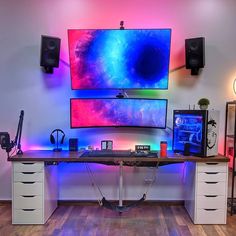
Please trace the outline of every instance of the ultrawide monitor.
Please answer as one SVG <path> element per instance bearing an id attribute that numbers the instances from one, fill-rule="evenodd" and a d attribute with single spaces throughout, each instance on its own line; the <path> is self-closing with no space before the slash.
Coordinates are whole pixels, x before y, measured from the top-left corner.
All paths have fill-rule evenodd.
<path id="1" fill-rule="evenodd" d="M 146 99 L 124 98 L 121 99 L 117 98 L 78 98 L 70 100 L 70 112 L 71 128 L 101 127 L 140 127 L 161 128 L 166 128 L 167 104 L 167 99 Z"/>
<path id="2" fill-rule="evenodd" d="M 130 29 L 126 30 L 106 29 L 87 30 L 83 29 L 77 30 L 68 30 L 69 50 L 70 61 L 71 81 L 72 89 L 76 90 L 79 89 L 168 89 L 169 64 L 171 35 L 171 29 Z"/>

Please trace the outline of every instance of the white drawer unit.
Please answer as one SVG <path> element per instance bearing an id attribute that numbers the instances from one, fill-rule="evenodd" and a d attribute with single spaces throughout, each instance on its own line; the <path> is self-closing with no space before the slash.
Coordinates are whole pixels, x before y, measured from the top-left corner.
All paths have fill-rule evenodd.
<path id="1" fill-rule="evenodd" d="M 200 182 L 198 180 L 196 188 L 198 191 L 196 193 L 197 197 L 199 194 L 200 196 L 209 195 L 225 195 L 225 186 L 226 182 L 225 181 L 223 182 L 212 181 Z"/>
<path id="2" fill-rule="evenodd" d="M 15 182 L 17 183 L 13 183 L 14 195 L 18 196 L 21 195 L 26 195 L 24 196 L 33 195 L 42 195 L 43 193 L 43 183 L 41 182 Z"/>
<path id="3" fill-rule="evenodd" d="M 12 176 L 13 181 L 12 186 L 13 190 L 12 219 L 12 224 L 44 224 L 54 211 L 57 206 L 57 165 L 45 165 L 44 162 L 29 162 L 13 162 L 13 166 L 12 170 L 13 178 Z"/>
<path id="4" fill-rule="evenodd" d="M 202 196 L 198 196 L 196 202 L 198 209 L 214 209 L 218 208 L 222 209 L 224 208 L 226 203 L 225 200 L 225 196 L 213 195 L 206 195 Z"/>
<path id="5" fill-rule="evenodd" d="M 13 169 L 14 172 L 43 172 L 44 168 L 44 162 L 33 162 L 28 161 L 24 162 L 14 162 Z"/>
<path id="6" fill-rule="evenodd" d="M 227 212 L 227 196 L 228 174 L 228 162 L 198 163 L 190 163 L 190 162 L 186 164 L 185 187 L 185 206 L 191 218 L 195 224 L 226 224 Z"/>
<path id="7" fill-rule="evenodd" d="M 225 209 L 219 208 L 221 209 L 212 209 L 207 208 L 205 209 L 198 209 L 197 213 L 196 211 L 196 216 L 195 218 L 196 224 L 226 224 L 225 213 Z"/>
<path id="8" fill-rule="evenodd" d="M 41 224 L 43 216 L 43 210 L 41 209 L 14 209 L 13 218 L 12 217 L 13 223 L 14 224 Z"/>
<path id="9" fill-rule="evenodd" d="M 15 172 L 14 175 L 14 180 L 12 181 L 17 182 L 42 182 L 43 180 L 43 172 Z"/>
<path id="10" fill-rule="evenodd" d="M 198 173 L 203 172 L 209 172 L 207 173 L 212 172 L 226 172 L 224 173 L 228 172 L 228 165 L 225 164 L 227 163 L 211 162 L 207 162 L 205 163 L 197 163 L 197 171 Z"/>
<path id="11" fill-rule="evenodd" d="M 223 181 L 224 182 L 226 180 L 227 176 L 226 177 L 227 173 L 226 172 L 220 173 L 222 172 L 201 172 L 199 173 L 198 174 L 198 181 L 207 182 Z"/>
<path id="12" fill-rule="evenodd" d="M 14 198 L 14 209 L 35 209 L 33 208 L 42 209 L 43 207 L 43 198 L 41 194 L 40 196 L 34 195 L 15 195 Z"/>

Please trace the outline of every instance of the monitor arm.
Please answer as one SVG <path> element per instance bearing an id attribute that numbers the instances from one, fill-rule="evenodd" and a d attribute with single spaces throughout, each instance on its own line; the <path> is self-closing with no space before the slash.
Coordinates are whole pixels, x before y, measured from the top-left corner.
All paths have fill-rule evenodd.
<path id="1" fill-rule="evenodd" d="M 129 97 L 126 91 L 124 90 L 126 89 L 120 89 L 120 92 L 115 96 L 118 98 L 129 98 Z"/>

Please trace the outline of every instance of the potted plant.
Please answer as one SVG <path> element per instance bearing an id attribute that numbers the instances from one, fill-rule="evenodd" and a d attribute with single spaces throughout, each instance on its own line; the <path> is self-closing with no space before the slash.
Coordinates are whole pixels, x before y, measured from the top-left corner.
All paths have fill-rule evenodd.
<path id="1" fill-rule="evenodd" d="M 209 99 L 205 98 L 201 98 L 198 102 L 198 104 L 201 110 L 205 110 L 209 107 L 208 106 L 210 103 Z"/>

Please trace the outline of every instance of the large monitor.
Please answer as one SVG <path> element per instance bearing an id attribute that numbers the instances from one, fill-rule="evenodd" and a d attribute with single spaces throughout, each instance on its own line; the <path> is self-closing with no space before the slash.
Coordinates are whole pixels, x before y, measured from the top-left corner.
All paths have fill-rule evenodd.
<path id="1" fill-rule="evenodd" d="M 147 99 L 125 98 L 120 99 L 118 98 L 76 98 L 70 100 L 70 114 L 71 128 L 101 127 L 138 127 L 161 128 L 166 128 L 167 104 L 167 99 Z"/>
<path id="2" fill-rule="evenodd" d="M 126 30 L 104 29 L 89 30 L 81 29 L 79 30 L 68 30 L 69 50 L 71 78 L 72 89 L 76 90 L 79 89 L 168 89 L 169 64 L 171 35 L 171 29 L 132 29 Z"/>

